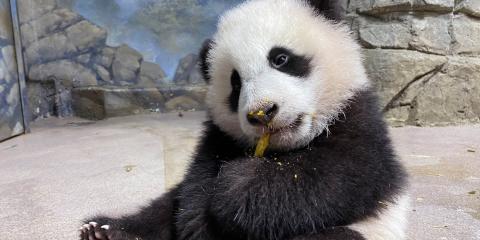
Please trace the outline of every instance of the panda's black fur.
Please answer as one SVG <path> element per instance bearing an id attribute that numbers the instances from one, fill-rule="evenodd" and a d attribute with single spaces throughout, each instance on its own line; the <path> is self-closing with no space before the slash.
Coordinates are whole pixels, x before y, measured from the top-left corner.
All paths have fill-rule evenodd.
<path id="1" fill-rule="evenodd" d="M 321 240 L 364 239 L 361 234 L 344 226 L 375 216 L 384 207 L 386 202 L 394 202 L 396 197 L 402 192 L 406 177 L 403 169 L 396 159 L 374 93 L 369 89 L 357 92 L 338 119 L 329 126 L 329 130 L 317 137 L 306 147 L 288 152 L 269 152 L 261 159 L 252 157 L 252 149 L 229 136 L 211 121 L 204 122 L 205 129 L 185 178 L 179 185 L 153 202 L 136 214 L 116 219 L 101 216 L 85 221 L 97 223 L 88 225 L 89 230 L 81 233 L 81 240 L 107 239 L 112 240 L 187 240 L 229 239 L 234 240 L 299 240 L 316 239 Z M 211 44 L 206 42 L 201 53 L 201 68 L 207 82 L 209 65 L 205 62 Z M 99 227 L 103 225 L 109 225 L 108 230 Z"/>

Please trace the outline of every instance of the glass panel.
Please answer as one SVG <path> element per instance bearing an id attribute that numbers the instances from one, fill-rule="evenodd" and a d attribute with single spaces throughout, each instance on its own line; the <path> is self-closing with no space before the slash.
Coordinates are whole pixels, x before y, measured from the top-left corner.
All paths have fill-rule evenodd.
<path id="1" fill-rule="evenodd" d="M 23 118 L 20 97 L 20 90 L 17 73 L 17 68 L 14 47 L 13 33 L 12 26 L 9 1 L 7 0 L 0 0 L 0 141 L 19 134 L 24 133 Z"/>
<path id="2" fill-rule="evenodd" d="M 229 1 L 199 0 L 72 0 L 18 0 L 26 69 L 30 108 L 34 118 L 51 115 L 66 116 L 74 115 L 94 119 L 138 113 L 200 110 L 205 109 L 204 98 L 206 87 L 198 72 L 197 55 L 200 46 L 215 30 L 218 16 L 229 7 L 237 4 L 241 0 Z"/>

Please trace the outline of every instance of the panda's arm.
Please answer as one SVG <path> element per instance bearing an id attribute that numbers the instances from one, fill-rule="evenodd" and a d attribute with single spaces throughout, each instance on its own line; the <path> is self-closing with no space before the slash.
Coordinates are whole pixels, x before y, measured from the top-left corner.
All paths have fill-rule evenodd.
<path id="1" fill-rule="evenodd" d="M 182 184 L 178 196 L 178 211 L 176 214 L 176 232 L 178 240 L 208 240 L 215 239 L 209 228 L 208 217 L 208 211 L 212 189 L 215 183 L 214 180 L 215 179 L 213 170 L 204 163 L 194 163 L 191 165 L 190 170 Z"/>
<path id="2" fill-rule="evenodd" d="M 299 236 L 292 239 L 293 240 L 365 240 L 365 238 L 359 233 L 346 227 L 333 227 L 335 228 L 330 228 L 323 231 L 322 233 L 314 235 L 303 236 Z"/>
<path id="3" fill-rule="evenodd" d="M 118 218 L 113 218 L 105 216 L 99 216 L 91 218 L 85 221 L 85 224 L 80 233 L 80 240 L 135 240 L 139 239 L 148 240 L 157 240 L 155 239 L 168 240 L 173 239 L 174 213 L 176 206 L 175 196 L 177 195 L 177 188 L 174 188 L 160 197 L 154 200 L 147 206 L 143 208 L 138 212 L 134 214 L 125 216 Z"/>

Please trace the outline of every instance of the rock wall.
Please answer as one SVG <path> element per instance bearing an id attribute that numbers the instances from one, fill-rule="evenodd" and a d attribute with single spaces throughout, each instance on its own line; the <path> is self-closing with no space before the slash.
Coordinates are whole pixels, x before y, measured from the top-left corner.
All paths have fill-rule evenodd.
<path id="1" fill-rule="evenodd" d="M 340 16 L 349 24 L 361 44 L 365 47 L 366 67 L 371 78 L 378 89 L 387 119 L 394 125 L 417 125 L 422 126 L 458 123 L 480 123 L 480 0 L 358 0 L 354 1 L 342 0 L 337 2 Z"/>
<path id="2" fill-rule="evenodd" d="M 23 121 L 21 109 L 20 92 L 15 55 L 13 38 L 12 25 L 9 10 L 9 2 L 6 0 L 0 0 L 0 140 L 19 134 L 23 132 Z"/>

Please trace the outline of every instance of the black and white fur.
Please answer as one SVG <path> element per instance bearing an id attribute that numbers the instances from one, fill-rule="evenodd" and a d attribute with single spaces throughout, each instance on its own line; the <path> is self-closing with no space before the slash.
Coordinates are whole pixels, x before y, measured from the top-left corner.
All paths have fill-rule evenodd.
<path id="1" fill-rule="evenodd" d="M 392 149 L 387 130 L 363 67 L 359 48 L 344 26 L 330 22 L 318 14 L 313 6 L 300 0 L 251 0 L 233 9 L 222 17 L 212 41 L 206 43 L 201 53 L 203 74 L 209 85 L 207 100 L 209 108 L 209 119 L 205 124 L 205 130 L 185 179 L 176 187 L 136 214 L 117 219 L 98 217 L 86 222 L 81 231 L 81 240 L 107 239 L 112 240 L 140 239 L 147 240 L 199 240 L 228 239 L 237 240 L 378 239 L 404 239 L 406 211 L 408 198 L 405 192 L 406 176 Z M 273 105 L 275 110 L 268 128 L 251 122 L 247 118 L 248 113 L 260 109 L 271 110 Z M 271 143 L 264 158 L 252 158 L 254 145 L 264 131 L 272 131 Z"/>

